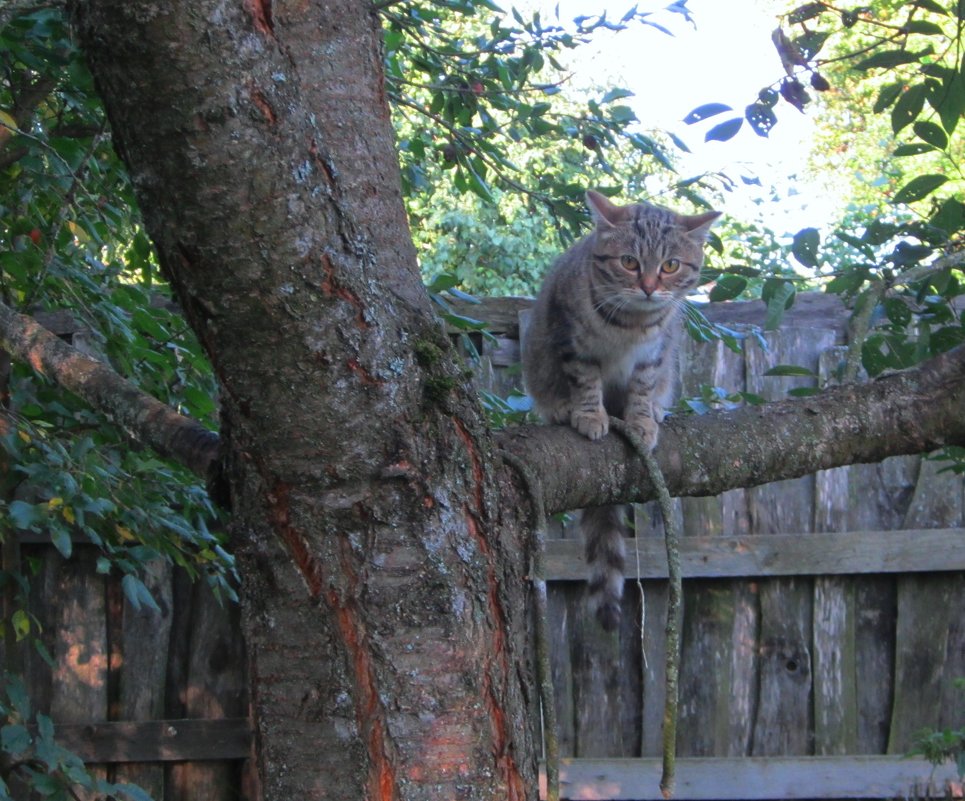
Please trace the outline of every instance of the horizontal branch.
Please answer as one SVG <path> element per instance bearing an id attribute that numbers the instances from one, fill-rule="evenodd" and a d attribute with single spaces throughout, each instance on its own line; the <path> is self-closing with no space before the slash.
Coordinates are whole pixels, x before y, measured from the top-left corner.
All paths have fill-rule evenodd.
<path id="1" fill-rule="evenodd" d="M 665 421 L 656 455 L 673 496 L 712 496 L 731 489 L 784 480 L 843 465 L 878 462 L 890 456 L 925 453 L 947 445 L 965 445 L 965 345 L 908 370 L 883 376 L 869 383 L 838 386 L 806 399 L 796 399 L 697 416 L 681 416 Z M 77 351 L 32 319 L 0 304 L 0 347 L 79 396 L 123 427 L 132 438 L 211 481 L 217 463 L 219 436 L 135 387 L 101 362 Z M 615 502 L 648 501 L 655 496 L 641 460 L 617 433 L 591 443 L 565 426 L 521 426 L 496 433 L 497 442 L 540 475 L 547 513 Z"/>
<path id="2" fill-rule="evenodd" d="M 845 465 L 877 462 L 891 456 L 926 453 L 947 445 L 965 446 L 965 345 L 911 369 L 883 376 L 871 382 L 834 387 L 814 396 L 694 416 L 670 417 L 663 426 L 656 455 L 672 496 L 714 496 L 730 489 L 751 487 Z M 541 477 L 547 514 L 607 503 L 652 500 L 655 496 L 642 461 L 616 432 L 591 443 L 566 426 L 521 426 L 497 433 L 499 446 L 513 454 Z"/>
<path id="3" fill-rule="evenodd" d="M 8 352 L 13 359 L 27 364 L 62 387 L 74 393 L 122 427 L 134 440 L 179 463 L 203 478 L 210 479 L 217 463 L 219 439 L 215 433 L 137 388 L 107 365 L 79 351 L 29 317 L 0 304 L 0 347 Z"/>

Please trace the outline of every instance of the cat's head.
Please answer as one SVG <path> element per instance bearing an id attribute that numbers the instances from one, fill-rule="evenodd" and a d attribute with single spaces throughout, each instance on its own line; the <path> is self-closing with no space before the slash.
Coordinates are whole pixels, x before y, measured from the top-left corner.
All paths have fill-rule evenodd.
<path id="1" fill-rule="evenodd" d="M 586 195 L 589 208 L 596 225 L 591 241 L 594 276 L 598 289 L 606 294 L 608 303 L 630 310 L 651 311 L 682 298 L 698 284 L 704 246 L 710 227 L 722 213 L 715 211 L 694 215 L 683 215 L 661 207 L 644 203 L 619 206 L 591 189 Z"/>

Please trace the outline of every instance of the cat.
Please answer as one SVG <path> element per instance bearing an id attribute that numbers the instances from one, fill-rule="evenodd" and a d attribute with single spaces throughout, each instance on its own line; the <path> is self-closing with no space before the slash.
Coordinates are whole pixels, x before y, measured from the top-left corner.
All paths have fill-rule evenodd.
<path id="1" fill-rule="evenodd" d="M 659 426 L 672 399 L 676 379 L 677 345 L 683 327 L 680 318 L 685 296 L 698 284 L 708 230 L 721 213 L 715 211 L 689 216 L 644 202 L 620 207 L 592 189 L 585 194 L 595 229 L 557 258 L 536 299 L 522 349 L 523 379 L 538 412 L 547 422 L 567 424 L 592 441 L 607 435 L 610 415 L 623 419 L 651 451 L 657 444 Z M 619 625 L 624 566 L 625 506 L 616 505 L 585 509 L 580 520 L 589 572 L 589 606 L 604 629 L 612 631 Z"/>

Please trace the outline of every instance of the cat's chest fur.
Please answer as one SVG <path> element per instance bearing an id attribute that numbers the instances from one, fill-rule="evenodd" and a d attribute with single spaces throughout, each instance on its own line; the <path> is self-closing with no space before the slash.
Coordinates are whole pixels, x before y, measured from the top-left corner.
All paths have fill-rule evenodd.
<path id="1" fill-rule="evenodd" d="M 589 302 L 581 304 L 585 308 L 573 309 L 572 320 L 574 331 L 573 343 L 585 359 L 596 362 L 599 366 L 602 382 L 608 386 L 626 386 L 630 376 L 636 366 L 640 364 L 656 364 L 661 361 L 667 348 L 676 311 L 668 308 L 660 308 L 649 314 L 635 314 L 635 325 L 618 325 L 607 319 L 606 313 L 594 309 Z"/>

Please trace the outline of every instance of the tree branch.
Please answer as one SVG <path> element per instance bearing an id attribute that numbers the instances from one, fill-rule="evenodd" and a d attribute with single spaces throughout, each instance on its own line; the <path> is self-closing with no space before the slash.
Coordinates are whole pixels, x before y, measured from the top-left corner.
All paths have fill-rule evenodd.
<path id="1" fill-rule="evenodd" d="M 885 375 L 867 384 L 837 386 L 813 397 L 745 407 L 738 410 L 672 418 L 665 422 L 656 456 L 672 496 L 713 496 L 730 489 L 792 478 L 843 465 L 880 461 L 890 456 L 928 452 L 947 445 L 965 445 L 965 345 L 908 370 Z M 106 365 L 78 351 L 31 319 L 0 304 L 0 347 L 79 396 L 124 427 L 134 439 L 212 481 L 218 468 L 219 436 L 133 386 Z M 496 433 L 499 444 L 542 477 L 547 514 L 611 502 L 648 501 L 657 497 L 641 459 L 620 436 L 611 436 L 592 444 L 565 426 L 522 426 Z"/>
<path id="2" fill-rule="evenodd" d="M 812 397 L 744 407 L 738 410 L 672 418 L 664 424 L 656 456 L 672 496 L 713 496 L 730 489 L 755 486 L 849 464 L 878 462 L 890 456 L 925 453 L 947 445 L 965 445 L 965 346 L 961 346 L 912 369 L 885 375 L 869 383 L 838 386 Z M 641 460 L 621 437 L 613 435 L 592 444 L 566 426 L 523 426 L 497 433 L 500 447 L 514 454 L 542 477 L 547 514 L 613 502 L 644 502 L 657 497 Z"/>
<path id="3" fill-rule="evenodd" d="M 0 346 L 15 359 L 26 364 L 82 398 L 97 410 L 108 415 L 134 439 L 153 449 L 162 456 L 174 460 L 210 482 L 214 479 L 218 464 L 219 437 L 197 422 L 178 413 L 165 404 L 141 391 L 105 364 L 80 352 L 29 317 L 0 304 Z"/>

